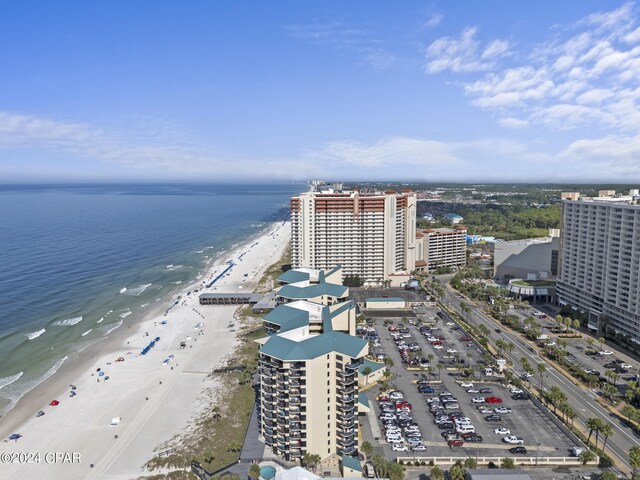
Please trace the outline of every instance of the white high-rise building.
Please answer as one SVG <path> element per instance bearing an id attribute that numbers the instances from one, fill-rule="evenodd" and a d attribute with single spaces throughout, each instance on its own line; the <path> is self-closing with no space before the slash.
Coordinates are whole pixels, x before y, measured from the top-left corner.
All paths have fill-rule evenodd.
<path id="1" fill-rule="evenodd" d="M 633 190 L 629 196 L 617 196 L 611 191 L 601 191 L 599 197 L 574 197 L 562 201 L 560 257 L 557 293 L 560 304 L 572 306 L 588 313 L 590 329 L 598 329 L 604 316 L 608 319 L 608 329 L 630 337 L 633 342 L 640 343 L 640 206 Z"/>
<path id="2" fill-rule="evenodd" d="M 292 245 L 292 267 L 327 269 L 341 264 L 345 275 L 356 275 L 366 281 L 374 282 L 388 279 L 399 273 L 409 273 L 415 269 L 416 217 L 416 194 L 411 191 L 396 192 L 392 191 L 376 194 L 365 194 L 355 191 L 335 193 L 306 192 L 291 199 Z"/>

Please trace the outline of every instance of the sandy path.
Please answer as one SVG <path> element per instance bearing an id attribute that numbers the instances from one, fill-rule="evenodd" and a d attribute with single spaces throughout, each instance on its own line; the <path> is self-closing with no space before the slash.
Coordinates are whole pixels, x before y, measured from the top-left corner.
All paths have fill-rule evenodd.
<path id="1" fill-rule="evenodd" d="M 37 393 L 40 397 L 20 403 L 4 418 L 0 434 L 4 438 L 16 431 L 24 436 L 17 442 L 0 443 L 0 453 L 40 453 L 40 463 L 0 465 L 0 478 L 17 478 L 24 474 L 26 478 L 71 479 L 97 478 L 130 479 L 143 475 L 142 465 L 151 458 L 156 447 L 186 428 L 191 417 L 203 407 L 198 400 L 202 392 L 216 383 L 206 375 L 213 369 L 220 366 L 237 344 L 236 334 L 228 329 L 235 307 L 199 306 L 197 294 L 185 295 L 214 278 L 225 266 L 224 261 L 231 258 L 237 265 L 212 288 L 200 291 L 231 292 L 251 291 L 266 268 L 280 258 L 289 240 L 289 224 L 278 223 L 259 238 L 253 239 L 213 264 L 208 275 L 183 290 L 181 300 L 165 317 L 163 308 L 134 325 L 120 340 L 76 368 L 73 377 L 53 377 Z M 46 454 L 57 452 L 79 454 L 80 463 L 50 463 Z M 161 340 L 144 356 L 140 355 L 141 350 L 157 335 Z M 77 387 L 77 396 L 69 398 L 69 382 Z M 112 417 L 121 417 L 120 425 L 110 426 Z M 97 368 L 102 368 L 109 380 L 97 376 Z M 161 363 L 170 355 L 174 355 L 173 361 L 165 366 Z M 54 398 L 60 401 L 60 405 L 53 407 L 47 405 Z M 46 414 L 36 419 L 34 414 L 40 409 Z M 185 340 L 188 346 L 182 350 L 179 345 Z M 125 362 L 114 362 L 120 356 L 125 358 Z"/>

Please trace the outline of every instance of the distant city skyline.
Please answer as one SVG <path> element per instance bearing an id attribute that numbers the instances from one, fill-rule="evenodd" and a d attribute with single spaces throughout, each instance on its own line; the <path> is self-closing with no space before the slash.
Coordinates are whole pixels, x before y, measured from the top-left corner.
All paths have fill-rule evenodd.
<path id="1" fill-rule="evenodd" d="M 636 182 L 640 180 L 640 5 L 635 2 L 570 1 L 507 4 L 492 0 L 484 2 L 408 1 L 401 5 L 382 2 L 324 2 L 312 5 L 293 2 L 106 2 L 75 4 L 44 1 L 0 6 L 2 20 L 0 62 L 0 182 L 56 181 L 217 181 L 272 182 L 310 179 L 433 182 Z"/>

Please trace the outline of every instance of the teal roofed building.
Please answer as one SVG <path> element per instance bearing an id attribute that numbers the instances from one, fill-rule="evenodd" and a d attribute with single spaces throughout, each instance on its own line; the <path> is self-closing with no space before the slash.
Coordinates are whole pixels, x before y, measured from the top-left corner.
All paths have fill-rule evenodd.
<path id="1" fill-rule="evenodd" d="M 279 280 L 283 277 L 290 279 L 302 278 L 308 276 L 307 280 L 301 280 L 291 283 L 287 283 L 278 289 L 276 293 L 276 303 L 279 305 L 298 300 L 305 300 L 325 305 L 332 305 L 346 300 L 349 295 L 349 288 L 341 284 L 331 282 L 327 280 L 327 276 L 324 271 L 318 271 L 317 281 L 313 281 L 310 273 L 299 270 L 295 271 L 291 270 L 282 275 Z M 337 272 L 335 269 L 329 272 Z"/>
<path id="2" fill-rule="evenodd" d="M 260 400 L 257 404 L 260 436 L 272 453 L 289 461 L 300 461 L 306 453 L 319 455 L 323 459 L 331 455 L 358 455 L 358 413 L 366 408 L 359 399 L 359 370 L 368 352 L 368 341 L 355 336 L 356 310 L 353 301 L 343 298 L 340 302 L 328 305 L 314 302 L 302 298 L 280 305 L 263 318 L 269 335 L 259 340 L 259 392 Z M 325 293 L 345 293 L 346 287 L 324 282 L 324 272 L 319 273 L 318 283 L 305 285 L 287 284 L 280 288 L 293 297 L 296 290 L 321 289 Z"/>

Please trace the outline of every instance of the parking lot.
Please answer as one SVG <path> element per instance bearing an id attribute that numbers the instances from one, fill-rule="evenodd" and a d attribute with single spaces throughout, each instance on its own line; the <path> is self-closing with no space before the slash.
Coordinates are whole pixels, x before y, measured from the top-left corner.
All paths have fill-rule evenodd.
<path id="1" fill-rule="evenodd" d="M 455 324 L 450 325 L 444 320 L 439 321 L 436 328 L 426 335 L 419 330 L 420 324 L 398 326 L 398 318 L 393 319 L 393 325 L 399 329 L 395 332 L 389 331 L 389 324 L 385 325 L 383 318 L 376 318 L 374 325 L 379 337 L 379 346 L 372 351 L 383 353 L 393 361 L 391 386 L 402 394 L 403 398 L 411 407 L 399 410 L 401 423 L 409 426 L 413 435 L 419 430 L 421 443 L 427 447 L 426 452 L 412 452 L 402 427 L 389 422 L 395 437 L 399 434 L 403 441 L 399 443 L 407 446 L 408 452 L 393 451 L 391 444 L 385 442 L 385 431 L 379 418 L 381 411 L 377 398 L 380 393 L 378 386 L 367 391 L 372 411 L 362 423 L 363 440 L 369 440 L 378 454 L 391 458 L 398 456 L 446 456 L 450 455 L 471 456 L 518 456 L 508 452 L 512 446 L 501 441 L 506 436 L 494 433 L 495 428 L 506 428 L 510 434 L 522 438 L 527 452 L 524 456 L 568 456 L 573 445 L 546 415 L 529 400 L 512 400 L 510 391 L 493 377 L 487 377 L 481 363 L 484 354 L 473 341 L 461 340 L 468 335 Z M 446 411 L 474 427 L 476 436 L 483 437 L 481 442 L 463 442 L 462 446 L 449 446 L 442 434 L 444 430 L 436 425 L 427 400 L 437 402 L 445 391 L 457 400 L 457 408 Z M 420 350 L 412 353 L 416 358 L 429 360 L 433 370 L 430 374 L 427 370 L 409 370 L 403 362 L 397 342 L 403 348 L 402 341 L 407 345 L 419 346 Z M 461 387 L 460 370 L 476 365 L 473 389 L 491 388 L 491 394 L 467 393 L 468 387 Z M 507 407 L 511 409 L 511 413 L 500 415 L 500 423 L 488 422 L 485 418 L 489 413 L 489 408 Z M 503 401 L 499 404 L 472 403 L 472 397 L 484 397 L 497 396 Z M 383 402 L 383 408 L 389 413 L 394 406 L 394 401 Z M 418 393 L 419 380 L 428 393 Z M 487 408 L 486 413 L 481 413 L 477 407 Z M 438 342 L 443 345 L 432 344 L 428 337 Z"/>

